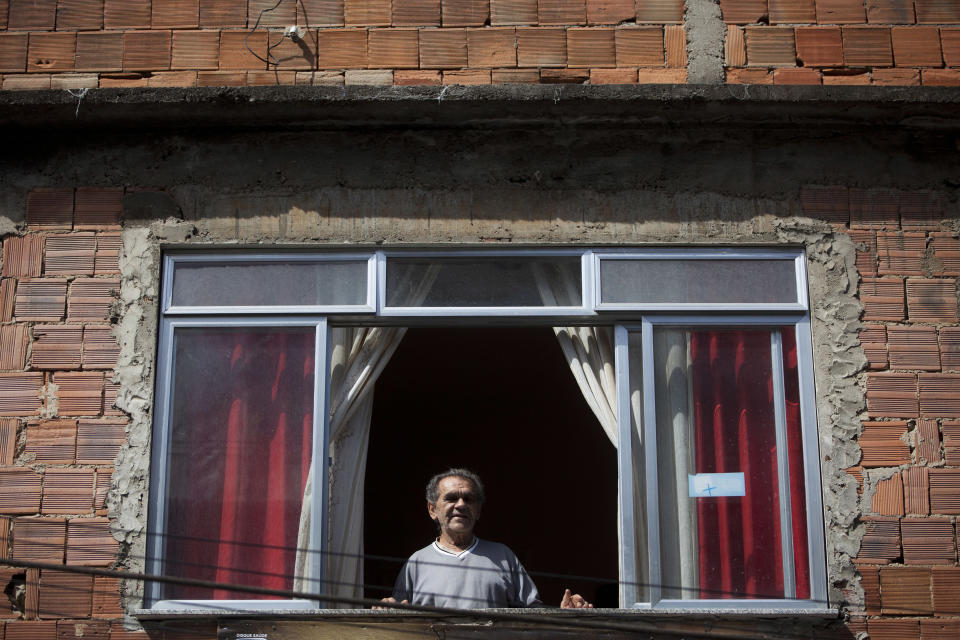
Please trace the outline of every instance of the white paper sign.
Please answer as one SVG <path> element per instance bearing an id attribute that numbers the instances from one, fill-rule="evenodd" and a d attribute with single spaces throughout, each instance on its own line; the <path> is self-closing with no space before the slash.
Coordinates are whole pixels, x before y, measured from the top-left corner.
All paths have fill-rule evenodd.
<path id="1" fill-rule="evenodd" d="M 694 498 L 745 496 L 745 482 L 744 473 L 738 472 L 736 473 L 718 473 L 688 474 L 689 486 L 689 497 Z"/>

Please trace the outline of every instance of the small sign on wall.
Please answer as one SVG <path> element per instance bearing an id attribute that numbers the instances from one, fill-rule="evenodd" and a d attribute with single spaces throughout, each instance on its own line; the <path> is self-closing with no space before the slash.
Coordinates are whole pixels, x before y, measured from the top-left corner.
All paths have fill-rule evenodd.
<path id="1" fill-rule="evenodd" d="M 745 479 L 743 471 L 735 473 L 714 473 L 688 474 L 689 490 L 689 497 L 694 498 L 729 497 L 745 496 Z"/>

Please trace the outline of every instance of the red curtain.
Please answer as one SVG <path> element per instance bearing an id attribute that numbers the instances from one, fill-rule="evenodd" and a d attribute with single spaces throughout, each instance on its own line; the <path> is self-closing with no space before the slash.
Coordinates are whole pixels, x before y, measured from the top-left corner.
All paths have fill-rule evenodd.
<path id="1" fill-rule="evenodd" d="M 700 597 L 705 599 L 724 598 L 780 598 L 784 596 L 780 526 L 775 421 L 769 331 L 693 332 L 691 341 L 696 473 L 744 473 L 746 486 L 744 497 L 697 498 Z M 809 597 L 804 489 L 796 365 L 796 350 L 792 327 L 784 330 L 784 349 L 791 498 L 798 597 Z"/>
<path id="2" fill-rule="evenodd" d="M 166 536 L 165 571 L 171 575 L 281 589 L 292 589 L 302 495 L 310 464 L 312 435 L 314 329 L 243 329 L 190 329 L 177 332 Z M 164 599 L 264 598 L 256 595 L 189 587 L 165 586 Z"/>

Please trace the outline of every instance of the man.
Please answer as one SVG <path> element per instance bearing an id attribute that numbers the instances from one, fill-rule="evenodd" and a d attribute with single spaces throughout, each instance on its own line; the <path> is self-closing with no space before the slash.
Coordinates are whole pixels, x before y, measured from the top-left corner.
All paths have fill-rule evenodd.
<path id="1" fill-rule="evenodd" d="M 441 534 L 434 542 L 413 554 L 403 567 L 396 581 L 392 597 L 384 598 L 383 602 L 397 602 L 456 608 L 542 607 L 536 587 L 512 551 L 503 544 L 481 540 L 473 533 L 485 499 L 483 485 L 478 476 L 467 469 L 450 469 L 433 477 L 426 487 L 427 509 L 430 516 L 438 525 Z M 566 589 L 560 605 L 564 608 L 593 608 L 583 597 Z"/>

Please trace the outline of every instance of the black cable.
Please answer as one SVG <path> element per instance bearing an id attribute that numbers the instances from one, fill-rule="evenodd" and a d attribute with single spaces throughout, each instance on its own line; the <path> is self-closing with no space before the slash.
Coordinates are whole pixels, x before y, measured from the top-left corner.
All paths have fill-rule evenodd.
<path id="1" fill-rule="evenodd" d="M 563 627 L 630 632 L 645 632 L 683 636 L 709 638 L 738 638 L 748 640 L 789 640 L 790 636 L 786 636 L 779 632 L 756 631 L 757 624 L 751 623 L 751 629 L 728 628 L 713 622 L 710 629 L 701 629 L 694 625 L 672 621 L 669 626 L 642 621 L 623 623 L 569 616 L 558 609 L 556 614 L 538 615 L 497 611 L 463 609 L 396 603 L 384 603 L 374 599 L 334 596 L 289 590 L 274 589 L 141 573 L 4 558 L 0 561 L 2 565 L 111 577 L 146 582 L 157 582 L 272 596 L 283 598 L 357 605 L 368 607 L 376 606 L 389 609 L 489 619 L 510 622 L 523 622 L 542 626 L 550 624 Z"/>

